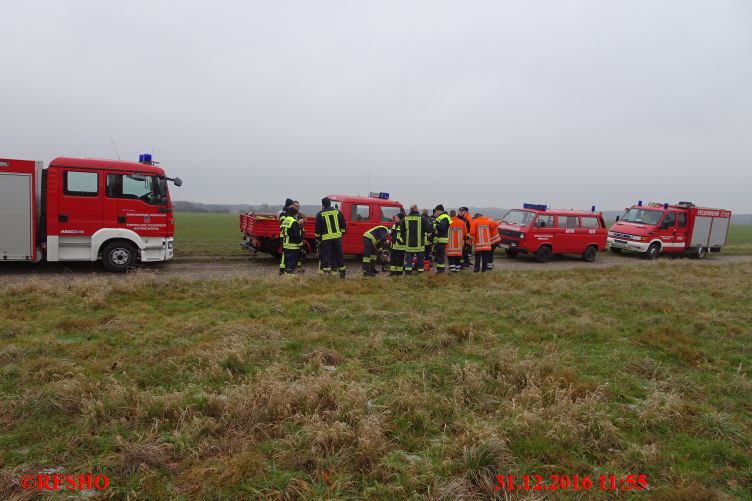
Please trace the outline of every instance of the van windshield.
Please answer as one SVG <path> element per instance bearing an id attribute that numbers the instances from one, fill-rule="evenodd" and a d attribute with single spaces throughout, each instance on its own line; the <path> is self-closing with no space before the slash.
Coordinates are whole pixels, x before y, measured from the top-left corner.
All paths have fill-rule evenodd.
<path id="1" fill-rule="evenodd" d="M 507 212 L 502 218 L 502 222 L 509 224 L 517 225 L 526 226 L 530 225 L 535 216 L 535 213 L 525 210 L 521 210 L 515 209 Z"/>
<path id="2" fill-rule="evenodd" d="M 634 223 L 639 223 L 649 225 L 653 225 L 657 224 L 664 212 L 663 210 L 659 210 L 647 209 L 639 207 L 633 207 L 628 210 L 620 220 L 620 221 Z"/>

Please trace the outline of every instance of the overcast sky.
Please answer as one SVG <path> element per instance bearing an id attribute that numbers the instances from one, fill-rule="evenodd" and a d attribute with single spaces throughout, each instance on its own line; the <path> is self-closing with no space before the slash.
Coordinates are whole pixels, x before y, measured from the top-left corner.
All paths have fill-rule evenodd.
<path id="1" fill-rule="evenodd" d="M 240 2 L 23 0 L 0 3 L 0 156 L 49 161 L 58 155 L 115 158 L 112 137 L 122 158 L 136 160 L 139 153 L 152 151 L 169 174 L 183 178 L 183 188 L 172 188 L 174 199 L 214 202 L 281 204 L 286 196 L 316 204 L 324 194 L 387 191 L 404 203 L 514 207 L 527 202 L 547 202 L 558 207 L 619 209 L 638 200 L 685 201 L 752 213 L 752 4 L 749 0 L 539 1 L 246 1 Z"/>

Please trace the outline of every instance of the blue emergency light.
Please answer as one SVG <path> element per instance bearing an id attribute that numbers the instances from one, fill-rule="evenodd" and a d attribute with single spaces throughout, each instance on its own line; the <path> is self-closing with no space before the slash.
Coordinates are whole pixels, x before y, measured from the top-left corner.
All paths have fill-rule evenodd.
<path id="1" fill-rule="evenodd" d="M 139 163 L 148 164 L 152 164 L 152 154 L 146 153 L 148 154 L 140 154 L 139 157 Z"/>
<path id="2" fill-rule="evenodd" d="M 591 212 L 593 212 L 594 213 L 596 209 L 596 207 L 597 206 L 593 205 L 591 207 Z"/>
<path id="3" fill-rule="evenodd" d="M 385 192 L 370 192 L 369 196 L 373 198 L 378 198 L 386 200 L 390 199 L 389 198 L 389 193 Z"/>
<path id="4" fill-rule="evenodd" d="M 643 205 L 643 201 L 641 200 L 639 200 L 637 205 L 641 207 Z"/>
<path id="5" fill-rule="evenodd" d="M 526 209 L 545 211 L 547 210 L 547 205 L 543 204 L 537 204 L 523 203 L 523 208 Z"/>
<path id="6" fill-rule="evenodd" d="M 667 202 L 663 204 L 664 210 L 667 210 L 669 206 L 669 202 L 668 204 Z"/>

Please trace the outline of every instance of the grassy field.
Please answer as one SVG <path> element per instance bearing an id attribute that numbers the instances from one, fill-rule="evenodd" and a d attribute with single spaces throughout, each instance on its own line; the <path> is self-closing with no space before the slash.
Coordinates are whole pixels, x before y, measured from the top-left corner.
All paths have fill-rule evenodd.
<path id="1" fill-rule="evenodd" d="M 31 497 L 15 484 L 22 472 L 58 467 L 73 473 L 105 473 L 111 478 L 108 493 L 116 498 L 171 499 L 478 499 L 492 496 L 496 474 L 535 475 L 647 474 L 650 491 L 634 498 L 707 500 L 752 497 L 752 262 L 715 266 L 683 260 L 595 270 L 525 271 L 447 277 L 431 276 L 372 281 L 339 281 L 314 276 L 193 282 L 146 273 L 59 281 L 32 280 L 0 289 L 0 499 Z M 586 498 L 615 497 L 595 487 Z M 582 493 L 567 492 L 561 498 L 582 499 Z M 541 499 L 532 492 L 514 498 Z"/>
<path id="2" fill-rule="evenodd" d="M 239 216 L 235 214 L 176 213 L 175 256 L 180 257 L 205 255 L 220 256 L 248 255 L 248 252 L 240 248 L 241 235 L 239 228 Z M 730 255 L 752 254 L 752 225 L 738 224 L 731 227 L 729 237 L 729 245 L 723 252 Z"/>

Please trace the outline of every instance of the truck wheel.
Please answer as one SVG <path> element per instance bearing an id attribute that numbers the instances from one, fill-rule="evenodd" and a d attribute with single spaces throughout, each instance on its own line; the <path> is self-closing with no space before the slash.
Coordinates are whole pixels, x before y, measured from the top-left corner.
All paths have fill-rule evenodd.
<path id="1" fill-rule="evenodd" d="M 660 248 L 659 244 L 655 243 L 654 243 L 649 246 L 649 247 L 645 255 L 646 259 L 650 260 L 654 260 L 658 258 L 660 253 Z"/>
<path id="2" fill-rule="evenodd" d="M 519 252 L 511 249 L 505 249 L 505 253 L 508 257 L 513 258 L 517 257 L 518 253 Z"/>
<path id="3" fill-rule="evenodd" d="M 111 272 L 124 272 L 132 268 L 136 262 L 137 252 L 136 246 L 129 242 L 122 241 L 110 242 L 105 246 L 102 252 L 102 262 L 105 268 Z"/>
<path id="4" fill-rule="evenodd" d="M 695 257 L 698 259 L 704 259 L 707 255 L 707 248 L 703 247 L 699 247 L 697 251 Z"/>
<path id="5" fill-rule="evenodd" d="M 582 257 L 584 261 L 589 262 L 593 262 L 596 258 L 597 254 L 597 250 L 596 246 L 591 245 L 582 253 Z"/>
<path id="6" fill-rule="evenodd" d="M 546 245 L 542 246 L 536 251 L 535 256 L 536 261 L 540 263 L 545 263 L 551 258 L 552 254 L 551 248 Z"/>
<path id="7" fill-rule="evenodd" d="M 617 247 L 610 247 L 610 252 L 618 254 L 622 252 L 622 249 Z"/>

